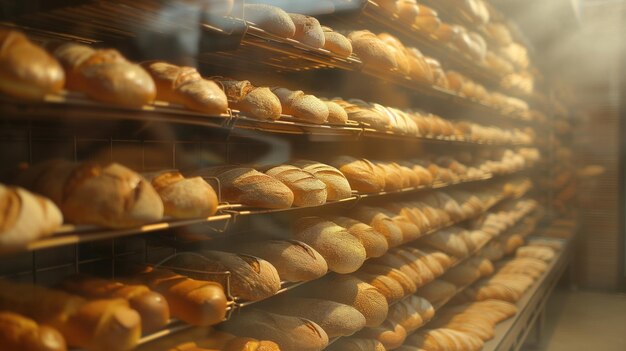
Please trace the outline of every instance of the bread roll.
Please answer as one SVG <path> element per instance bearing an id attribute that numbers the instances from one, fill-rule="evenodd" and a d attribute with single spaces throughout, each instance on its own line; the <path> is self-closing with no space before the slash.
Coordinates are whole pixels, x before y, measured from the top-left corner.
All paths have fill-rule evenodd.
<path id="1" fill-rule="evenodd" d="M 254 301 L 264 299 L 274 295 L 281 288 L 280 278 L 275 267 L 265 260 L 252 256 L 209 250 L 199 250 L 195 254 L 179 255 L 174 257 L 168 261 L 168 265 L 185 269 L 200 270 L 207 272 L 209 277 L 211 272 L 230 272 L 230 291 L 236 297 L 249 301 Z"/>
<path id="2" fill-rule="evenodd" d="M 227 299 L 223 286 L 216 282 L 196 280 L 180 275 L 174 273 L 168 270 L 147 268 L 146 270 L 138 274 L 128 278 L 130 281 L 146 285 L 151 289 L 163 295 L 168 303 L 170 310 L 172 316 L 192 325 L 201 326 L 207 326 L 214 325 L 221 322 L 225 319 L 227 307 Z"/>
<path id="3" fill-rule="evenodd" d="M 17 187 L 6 187 L 0 183 L 0 250 L 21 247 L 36 240 L 50 235 L 61 226 L 63 219 L 61 213 L 54 203 L 47 199 L 31 193 L 24 189 Z"/>
<path id="4" fill-rule="evenodd" d="M 352 42 L 353 49 L 357 56 L 362 60 L 365 65 L 375 67 L 382 70 L 394 70 L 398 68 L 398 64 L 394 55 L 390 52 L 389 47 L 372 33 L 366 30 L 352 32 L 347 36 Z"/>
<path id="5" fill-rule="evenodd" d="M 226 167 L 218 167 L 208 168 L 196 171 L 190 174 L 205 177 L 217 177 L 220 181 L 222 201 L 236 203 L 240 203 L 247 206 L 263 208 L 278 209 L 290 208 L 294 200 L 294 194 L 287 186 L 275 178 L 259 172 L 251 168 L 228 166 Z"/>
<path id="6" fill-rule="evenodd" d="M 56 330 L 47 326 L 41 326 L 32 320 L 17 314 L 9 312 L 0 312 L 0 344 L 5 350 L 28 351 L 66 351 L 67 347 L 63 336 Z"/>
<path id="7" fill-rule="evenodd" d="M 310 298 L 286 297 L 273 301 L 267 306 L 267 310 L 274 313 L 307 319 L 317 324 L 325 331 L 329 338 L 341 336 L 349 336 L 362 329 L 365 325 L 366 321 L 364 316 L 357 310 L 353 307 L 332 301 Z"/>
<path id="8" fill-rule="evenodd" d="M 330 101 L 324 101 L 329 111 L 328 120 L 326 121 L 330 124 L 346 124 L 348 121 L 348 115 L 346 111 L 338 104 L 334 102 Z"/>
<path id="9" fill-rule="evenodd" d="M 264 120 L 275 120 L 279 118 L 282 112 L 281 102 L 275 94 L 267 87 L 255 87 L 248 81 L 239 81 L 225 78 L 215 77 L 222 85 L 225 93 L 229 101 L 229 106 L 242 112 L 248 117 Z"/>
<path id="10" fill-rule="evenodd" d="M 331 29 L 327 27 L 322 27 L 324 33 L 325 42 L 323 48 L 341 57 L 347 58 L 351 55 L 353 51 L 352 44 L 348 38 L 341 34 L 336 32 Z"/>
<path id="11" fill-rule="evenodd" d="M 327 122 L 329 114 L 328 108 L 324 102 L 312 95 L 308 95 L 301 91 L 294 91 L 284 88 L 272 88 L 272 92 L 279 98 L 282 108 L 282 113 L 293 116 L 294 118 L 315 124 L 322 124 Z"/>
<path id="12" fill-rule="evenodd" d="M 0 92 L 18 98 L 33 100 L 41 100 L 47 94 L 57 93 L 63 88 L 65 81 L 65 74 L 60 64 L 43 49 L 30 42 L 27 37 L 18 31 L 1 29 L 0 34 Z"/>
<path id="13" fill-rule="evenodd" d="M 141 322 L 139 314 L 128 307 L 128 303 L 121 299 L 106 299 L 89 301 L 77 296 L 39 286 L 34 286 L 0 281 L 0 309 L 19 313 L 31 318 L 39 323 L 48 325 L 58 330 L 64 337 L 69 346 L 79 347 L 94 351 L 124 351 L 132 349 L 138 342 L 141 331 Z"/>
<path id="14" fill-rule="evenodd" d="M 218 199 L 216 194 L 212 187 L 204 180 L 200 177 L 186 178 L 178 171 L 169 171 L 146 176 L 163 201 L 165 215 L 183 219 L 190 218 L 209 217 L 216 213 L 218 204 Z"/>
<path id="15" fill-rule="evenodd" d="M 192 110 L 209 114 L 219 114 L 226 113 L 228 108 L 228 103 L 226 95 L 216 83 L 210 80 L 203 79 L 195 68 L 182 66 L 178 66 L 164 62 L 147 62 L 142 65 L 152 77 L 156 85 L 157 91 L 156 99 L 179 104 L 180 104 Z"/>
<path id="16" fill-rule="evenodd" d="M 293 38 L 296 32 L 296 27 L 290 16 L 283 10 L 274 6 L 262 4 L 244 4 L 244 17 L 247 21 L 251 22 L 270 33 L 286 38 Z"/>
<path id="17" fill-rule="evenodd" d="M 352 189 L 356 190 L 363 193 L 370 193 L 382 191 L 385 187 L 385 179 L 376 172 L 376 165 L 365 159 L 357 159 L 347 156 L 342 156 L 335 159 L 331 164 L 339 169 L 345 176 L 349 182 Z"/>
<path id="18" fill-rule="evenodd" d="M 301 160 L 293 163 L 294 166 L 301 168 L 305 171 L 310 173 L 326 184 L 327 196 L 327 201 L 335 201 L 348 198 L 352 195 L 352 190 L 348 181 L 344 175 L 337 169 L 331 166 L 313 161 Z"/>
<path id="19" fill-rule="evenodd" d="M 140 66 L 129 62 L 118 52 L 112 49 L 100 50 L 95 50 L 87 46 L 72 43 L 68 43 L 59 47 L 54 51 L 54 55 L 61 63 L 68 79 L 68 88 L 82 92 L 95 100 L 113 104 L 131 107 L 138 107 L 152 102 L 156 96 L 156 86 L 150 75 Z"/>
<path id="20" fill-rule="evenodd" d="M 388 249 L 388 243 L 384 235 L 383 235 L 370 226 L 359 221 L 346 217 L 332 217 L 331 221 L 347 229 L 349 233 L 358 238 L 365 249 L 367 258 L 379 257 L 385 254 Z"/>
<path id="21" fill-rule="evenodd" d="M 335 272 L 344 274 L 353 272 L 360 268 L 365 260 L 366 256 L 366 252 L 361 242 L 344 228 L 334 223 L 318 217 L 306 217 L 297 220 L 294 230 L 293 237 L 310 245 L 324 257 L 330 270 Z"/>
<path id="22" fill-rule="evenodd" d="M 150 184 L 138 174 L 120 164 L 112 163 L 103 167 L 93 163 L 74 164 L 64 160 L 49 160 L 29 168 L 18 176 L 17 180 L 27 188 L 50 198 L 61 210 L 66 221 L 77 224 L 94 224 L 106 227 L 118 228 L 133 227 L 160 220 L 163 215 L 163 204 L 158 194 Z"/>
<path id="23" fill-rule="evenodd" d="M 385 347 L 379 341 L 375 339 L 369 339 L 357 338 L 351 337 L 353 338 L 341 338 L 329 346 L 328 350 L 331 351 L 386 351 Z"/>
<path id="24" fill-rule="evenodd" d="M 293 22 L 296 29 L 293 38 L 303 43 L 316 48 L 322 48 L 325 44 L 325 38 L 323 30 L 319 22 L 316 18 L 299 14 L 290 13 L 289 15 Z"/>
<path id="25" fill-rule="evenodd" d="M 283 350 L 322 351 L 328 344 L 328 337 L 324 330 L 314 322 L 301 318 L 281 315 L 254 309 L 244 309 L 235 317 L 225 323 L 221 328 L 225 331 L 264 340 L 271 340 L 277 343 L 282 351 Z"/>
<path id="26" fill-rule="evenodd" d="M 297 167 L 289 165 L 283 165 L 269 169 L 266 174 L 275 178 L 283 183 L 293 192 L 294 196 L 293 205 L 299 207 L 317 206 L 322 205 L 326 202 L 327 194 L 327 189 L 325 183 L 313 176 L 312 174 Z"/>
<path id="27" fill-rule="evenodd" d="M 375 287 L 349 275 L 334 275 L 311 283 L 310 290 L 307 286 L 306 295 L 309 296 L 329 300 L 348 305 L 357 309 L 366 318 L 366 326 L 371 327 L 380 325 L 386 318 L 388 311 L 388 305 L 385 298 Z"/>
<path id="28" fill-rule="evenodd" d="M 243 253 L 258 257 L 268 261 L 276 268 L 281 280 L 294 282 L 314 280 L 325 275 L 328 270 L 328 265 L 322 256 L 314 249 L 303 242 L 287 240 L 268 240 L 268 241 L 244 243 L 243 245 L 237 246 L 237 251 Z"/>

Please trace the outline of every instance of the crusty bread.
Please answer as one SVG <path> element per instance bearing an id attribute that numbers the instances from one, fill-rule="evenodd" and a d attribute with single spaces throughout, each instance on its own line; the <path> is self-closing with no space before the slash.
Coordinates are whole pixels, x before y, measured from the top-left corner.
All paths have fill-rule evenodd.
<path id="1" fill-rule="evenodd" d="M 305 94 L 303 91 L 294 91 L 284 88 L 280 88 L 272 88 L 272 92 L 279 98 L 282 108 L 282 113 L 307 122 L 315 124 L 322 124 L 327 122 L 329 114 L 328 108 L 324 102 L 312 95 Z"/>
<path id="2" fill-rule="evenodd" d="M 308 245 L 302 242 L 289 240 L 269 240 L 261 242 L 247 242 L 241 245 L 237 246 L 237 252 L 243 253 L 258 257 L 268 261 L 275 267 L 281 279 L 282 280 L 294 282 L 311 280 L 316 279 L 326 274 L 328 270 L 328 265 L 322 256 L 314 249 Z"/>
<path id="3" fill-rule="evenodd" d="M 324 33 L 320 24 L 316 18 L 299 14 L 290 13 L 289 15 L 295 26 L 296 30 L 294 35 L 294 39 L 315 48 L 322 48 L 325 44 L 325 38 Z"/>
<path id="4" fill-rule="evenodd" d="M 365 272 L 361 270 L 353 274 L 358 278 L 367 283 L 375 287 L 386 299 L 389 304 L 401 300 L 405 295 L 405 291 L 402 285 L 397 281 L 389 276 L 381 274 L 374 274 Z"/>
<path id="5" fill-rule="evenodd" d="M 0 344 L 5 350 L 34 351 L 67 351 L 67 346 L 65 340 L 61 334 L 56 330 L 50 327 L 42 325 L 38 325 L 35 321 L 17 314 L 9 312 L 0 312 Z"/>
<path id="6" fill-rule="evenodd" d="M 312 174 L 317 178 L 326 184 L 327 196 L 327 201 L 335 201 L 347 198 L 352 195 L 352 190 L 348 181 L 341 171 L 331 166 L 313 161 L 304 160 L 293 162 L 293 165 L 302 169 Z"/>
<path id="7" fill-rule="evenodd" d="M 375 257 L 379 257 L 387 252 L 389 246 L 385 236 L 380 233 L 370 226 L 362 222 L 346 217 L 332 217 L 331 221 L 347 229 L 349 233 L 358 238 L 365 249 L 367 258 Z"/>
<path id="8" fill-rule="evenodd" d="M 390 123 L 389 117 L 386 115 L 379 112 L 371 105 L 361 101 L 350 100 L 350 102 L 338 99 L 333 99 L 333 102 L 337 103 L 345 110 L 348 115 L 349 120 L 365 124 L 374 128 L 381 130 L 386 130 Z"/>
<path id="9" fill-rule="evenodd" d="M 398 64 L 394 55 L 389 51 L 389 46 L 379 39 L 372 33 L 366 30 L 352 32 L 347 36 L 352 42 L 354 53 L 362 60 L 365 65 L 371 66 L 383 70 L 394 70 L 398 68 Z"/>
<path id="10" fill-rule="evenodd" d="M 164 214 L 176 218 L 189 218 L 208 217 L 216 213 L 218 204 L 218 199 L 216 194 L 212 187 L 204 180 L 200 177 L 185 178 L 179 171 L 169 171 L 149 175 L 145 175 L 161 198 L 164 206 Z"/>
<path id="11" fill-rule="evenodd" d="M 403 291 L 403 296 L 415 293 L 417 289 L 417 286 L 411 277 L 406 274 L 399 269 L 380 264 L 376 264 L 369 262 L 363 266 L 359 273 L 363 272 L 364 273 L 376 275 L 383 275 L 388 277 L 396 281 L 402 287 Z"/>
<path id="12" fill-rule="evenodd" d="M 324 330 L 317 324 L 309 320 L 303 318 L 287 316 L 268 312 L 256 309 L 247 308 L 243 310 L 236 316 L 221 326 L 223 330 L 240 335 L 247 336 L 263 340 L 271 340 L 277 343 L 282 350 L 321 351 L 327 346 L 329 341 L 328 336 Z"/>
<path id="13" fill-rule="evenodd" d="M 344 228 L 330 221 L 317 217 L 306 217 L 298 220 L 295 225 L 293 237 L 310 245 L 323 256 L 327 263 L 330 270 L 342 274 L 354 272 L 361 267 L 366 257 L 366 252 L 361 242 Z"/>
<path id="14" fill-rule="evenodd" d="M 248 81 L 240 81 L 218 77 L 213 78 L 220 82 L 229 101 L 231 108 L 237 109 L 244 113 L 248 117 L 264 120 L 275 120 L 279 118 L 282 112 L 281 102 L 275 94 L 267 87 L 255 87 Z"/>
<path id="15" fill-rule="evenodd" d="M 364 316 L 357 310 L 353 307 L 332 301 L 312 298 L 284 297 L 271 302 L 266 308 L 269 311 L 280 314 L 304 318 L 312 321 L 319 325 L 327 334 L 329 338 L 341 336 L 349 336 L 362 329 L 365 325 L 366 321 Z"/>
<path id="16" fill-rule="evenodd" d="M 367 206 L 359 206 L 351 213 L 351 217 L 370 225 L 372 227 L 378 232 L 384 235 L 388 243 L 388 247 L 395 247 L 403 243 L 404 238 L 401 228 L 388 216 L 376 208 Z"/>
<path id="17" fill-rule="evenodd" d="M 385 186 L 385 179 L 376 172 L 376 166 L 368 160 L 362 159 L 358 159 L 347 156 L 342 156 L 335 159 L 331 164 L 339 169 L 345 176 L 348 180 L 352 189 L 365 193 L 369 193 L 382 191 Z"/>
<path id="18" fill-rule="evenodd" d="M 217 177 L 220 181 L 222 201 L 236 203 L 240 203 L 247 206 L 265 208 L 277 209 L 290 208 L 294 200 L 294 194 L 285 184 L 274 178 L 250 168 L 238 167 L 232 167 L 215 167 L 202 169 L 191 173 L 190 176 Z"/>
<path id="19" fill-rule="evenodd" d="M 348 115 L 346 111 L 340 105 L 335 102 L 331 101 L 324 101 L 329 111 L 328 119 L 327 122 L 331 124 L 346 124 L 348 120 Z"/>
<path id="20" fill-rule="evenodd" d="M 275 178 L 283 183 L 293 192 L 294 196 L 293 205 L 299 207 L 318 206 L 324 204 L 327 198 L 327 188 L 324 182 L 318 179 L 310 173 L 294 166 L 288 165 L 283 165 L 269 169 L 266 174 Z"/>
<path id="21" fill-rule="evenodd" d="M 344 57 L 348 57 L 352 54 L 353 50 L 350 40 L 343 35 L 334 31 L 327 27 L 322 27 L 324 32 L 325 43 L 323 48 L 339 56 Z"/>
<path id="22" fill-rule="evenodd" d="M 262 4 L 244 4 L 244 18 L 249 21 L 255 24 L 260 28 L 278 36 L 288 38 L 292 38 L 296 32 L 296 27 L 292 19 L 286 12 L 279 8 L 274 6 Z"/>
<path id="23" fill-rule="evenodd" d="M 19 31 L 0 29 L 0 92 L 19 98 L 34 100 L 40 100 L 47 94 L 59 92 L 63 88 L 65 81 L 65 74 L 60 64 L 43 49 L 32 43 Z"/>

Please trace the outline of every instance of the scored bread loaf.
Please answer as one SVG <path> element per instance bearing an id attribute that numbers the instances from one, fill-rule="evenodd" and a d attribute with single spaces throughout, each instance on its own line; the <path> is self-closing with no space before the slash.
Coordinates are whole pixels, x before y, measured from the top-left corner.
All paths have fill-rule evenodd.
<path id="1" fill-rule="evenodd" d="M 216 80 L 222 84 L 225 93 L 229 101 L 230 107 L 239 110 L 247 115 L 245 116 L 262 120 L 277 120 L 280 116 L 282 112 L 281 102 L 275 94 L 267 87 L 256 87 L 248 81 L 241 81 L 220 77 L 213 77 L 212 79 Z"/>
<path id="2" fill-rule="evenodd" d="M 307 243 L 322 255 L 327 263 L 330 270 L 341 274 L 352 273 L 361 267 L 366 258 L 366 250 L 358 239 L 352 235 L 344 228 L 334 223 L 319 217 L 305 217 L 300 219 L 296 222 L 292 236 L 297 240 Z"/>
<path id="3" fill-rule="evenodd" d="M 164 62 L 144 62 L 142 66 L 146 69 L 153 79 L 156 85 L 157 93 L 156 98 L 160 100 L 183 105 L 189 109 L 209 114 L 219 114 L 226 113 L 228 108 L 228 103 L 226 95 L 220 87 L 214 82 L 203 78 L 194 67 L 178 66 Z"/>
<path id="4" fill-rule="evenodd" d="M 39 325 L 34 321 L 21 315 L 9 312 L 0 312 L 0 344 L 4 350 L 27 351 L 67 351 L 67 346 L 65 340 L 61 334 L 53 328 L 43 325 Z"/>
<path id="5" fill-rule="evenodd" d="M 65 160 L 48 160 L 30 167 L 18 175 L 17 182 L 29 189 L 48 197 L 60 208 L 66 221 L 77 224 L 97 224 L 105 227 L 120 228 L 137 226 L 160 220 L 163 215 L 163 204 L 159 196 L 152 186 L 143 177 L 131 170 L 117 163 L 101 166 L 94 163 L 88 163 L 75 164 Z"/>
<path id="6" fill-rule="evenodd" d="M 222 201 L 236 203 L 240 203 L 247 206 L 263 208 L 277 209 L 290 208 L 294 200 L 294 194 L 287 186 L 278 180 L 272 177 L 247 167 L 226 166 L 224 167 L 215 167 L 202 169 L 191 173 L 191 176 L 196 175 L 204 178 L 209 177 L 216 177 L 220 181 Z"/>
<path id="7" fill-rule="evenodd" d="M 347 58 L 352 54 L 353 50 L 352 44 L 350 40 L 343 35 L 334 31 L 328 27 L 322 27 L 323 32 L 325 41 L 323 48 L 341 57 Z"/>
<path id="8" fill-rule="evenodd" d="M 273 34 L 286 38 L 292 38 L 296 32 L 296 27 L 290 16 L 286 12 L 279 8 L 274 6 L 263 4 L 244 4 L 244 18 L 248 21 L 253 23 L 262 29 Z"/>
<path id="9" fill-rule="evenodd" d="M 312 321 L 319 325 L 327 334 L 329 338 L 341 336 L 349 336 L 362 329 L 365 325 L 366 321 L 364 316 L 357 310 L 353 307 L 344 304 L 322 299 L 293 297 L 286 297 L 272 301 L 266 308 L 267 310 L 279 314 L 304 318 Z"/>
<path id="10" fill-rule="evenodd" d="M 145 334 L 154 332 L 165 326 L 169 321 L 170 315 L 169 306 L 165 298 L 160 294 L 150 290 L 146 285 L 130 285 L 94 277 L 82 276 L 77 276 L 66 279 L 62 284 L 63 289 L 67 291 L 84 297 L 90 299 L 120 298 L 128 301 L 131 308 L 138 312 L 141 318 L 142 324 L 142 332 Z"/>
<path id="11" fill-rule="evenodd" d="M 305 294 L 308 296 L 322 299 L 326 299 L 351 306 L 357 309 L 366 318 L 366 326 L 373 327 L 380 325 L 386 319 L 388 311 L 388 305 L 386 299 L 374 286 L 370 285 L 355 277 L 348 275 L 333 275 L 311 283 L 310 289 L 307 288 Z"/>
<path id="12" fill-rule="evenodd" d="M 183 219 L 188 218 L 209 217 L 216 213 L 218 204 L 218 198 L 213 188 L 205 181 L 200 177 L 185 178 L 179 171 L 168 171 L 149 175 L 145 175 L 161 198 L 164 206 L 164 214 L 170 216 Z"/>
<path id="13" fill-rule="evenodd" d="M 19 98 L 34 100 L 41 100 L 46 94 L 57 93 L 62 90 L 65 82 L 65 74 L 60 64 L 42 48 L 32 43 L 25 35 L 20 32 L 12 30 L 0 29 L 0 92 Z"/>
<path id="14" fill-rule="evenodd" d="M 121 299 L 104 299 L 88 301 L 78 296 L 40 286 L 21 284 L 0 280 L 0 310 L 12 311 L 33 319 L 39 323 L 51 326 L 61 333 L 69 346 L 80 347 L 92 351 L 126 351 L 134 348 L 139 340 L 141 332 L 141 320 L 139 314 L 128 306 L 128 301 Z"/>
<path id="15" fill-rule="evenodd" d="M 61 213 L 55 204 L 51 201 L 43 197 L 34 194 L 24 189 L 17 187 L 6 187 L 0 183 L 0 250 L 21 247 L 40 238 L 50 235 L 61 226 L 63 219 Z"/>
<path id="16" fill-rule="evenodd" d="M 387 351 L 381 342 L 375 339 L 367 339 L 351 337 L 352 338 L 344 338 L 339 339 L 335 342 L 329 346 L 328 350 L 331 351 Z"/>
<path id="17" fill-rule="evenodd" d="M 325 183 L 310 173 L 295 166 L 287 165 L 282 165 L 267 170 L 266 174 L 277 179 L 286 185 L 294 194 L 293 206 L 301 207 L 318 206 L 324 204 L 327 198 L 327 188 Z"/>
<path id="18" fill-rule="evenodd" d="M 171 315 L 189 324 L 199 326 L 207 326 L 214 325 L 221 322 L 225 319 L 227 307 L 227 298 L 221 284 L 216 282 L 196 280 L 175 273 L 165 269 L 160 269 L 146 268 L 145 270 L 126 279 L 134 283 L 144 284 L 153 290 L 163 295 L 168 303 Z"/>
<path id="19" fill-rule="evenodd" d="M 289 15 L 295 26 L 295 33 L 293 37 L 296 40 L 315 48 L 322 48 L 325 44 L 325 38 L 324 33 L 320 24 L 316 18 L 300 14 L 290 13 Z"/>
<path id="20" fill-rule="evenodd" d="M 349 233 L 358 238 L 365 249 L 367 258 L 379 257 L 385 254 L 389 248 L 388 243 L 384 235 L 383 235 L 370 226 L 362 222 L 346 217 L 332 217 L 331 221 L 347 229 Z"/>
<path id="21" fill-rule="evenodd" d="M 323 101 L 312 95 L 305 94 L 302 90 L 294 91 L 284 88 L 277 87 L 270 90 L 277 96 L 280 101 L 282 109 L 282 113 L 307 122 L 315 124 L 323 124 L 327 122 L 329 114 L 328 106 Z"/>
<path id="22" fill-rule="evenodd" d="M 326 184 L 327 192 L 327 201 L 335 201 L 347 198 L 352 195 L 352 190 L 348 181 L 341 171 L 331 166 L 313 161 L 305 160 L 293 161 L 293 165 L 302 169 L 312 174 L 317 178 Z"/>
<path id="23" fill-rule="evenodd" d="M 317 324 L 309 320 L 302 318 L 282 315 L 268 312 L 256 309 L 244 309 L 236 316 L 222 325 L 221 329 L 239 335 L 251 337 L 262 340 L 271 340 L 277 343 L 282 350 L 321 351 L 327 346 L 329 341 L 328 336 L 324 330 Z"/>
<path id="24" fill-rule="evenodd" d="M 342 156 L 335 159 L 331 164 L 341 171 L 349 182 L 352 189 L 365 193 L 370 193 L 382 191 L 385 187 L 385 178 L 380 176 L 376 169 L 376 165 L 365 159 L 358 159 L 348 156 Z"/>
<path id="25" fill-rule="evenodd" d="M 293 282 L 306 281 L 316 279 L 325 275 L 328 270 L 328 265 L 322 256 L 314 249 L 310 246 L 302 242 L 293 240 L 269 240 L 260 242 L 248 242 L 237 246 L 237 251 L 243 253 L 258 257 L 268 261 L 276 268 L 281 280 Z"/>
<path id="26" fill-rule="evenodd" d="M 276 269 L 272 264 L 262 259 L 253 256 L 208 250 L 201 250 L 194 253 L 183 254 L 175 256 L 166 262 L 169 266 L 195 270 L 201 270 L 207 272 L 204 276 L 209 276 L 214 272 L 218 277 L 220 272 L 230 272 L 230 291 L 235 297 L 250 301 L 260 300 L 272 296 L 280 289 L 281 285 L 280 278 Z"/>
<path id="27" fill-rule="evenodd" d="M 54 50 L 53 54 L 59 61 L 65 70 L 68 89 L 82 92 L 95 100 L 124 106 L 137 107 L 153 102 L 156 96 L 156 87 L 152 78 L 141 66 L 127 61 L 116 49 L 96 49 L 83 45 L 69 43 L 60 46 Z"/>

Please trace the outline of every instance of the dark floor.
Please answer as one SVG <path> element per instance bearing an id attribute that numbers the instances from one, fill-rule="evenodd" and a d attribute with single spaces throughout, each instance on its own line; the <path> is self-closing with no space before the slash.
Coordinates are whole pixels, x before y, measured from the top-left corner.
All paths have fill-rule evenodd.
<path id="1" fill-rule="evenodd" d="M 547 307 L 545 324 L 540 341 L 532 346 L 525 347 L 523 351 L 626 351 L 626 295 L 579 291 L 556 290 L 551 298 Z"/>

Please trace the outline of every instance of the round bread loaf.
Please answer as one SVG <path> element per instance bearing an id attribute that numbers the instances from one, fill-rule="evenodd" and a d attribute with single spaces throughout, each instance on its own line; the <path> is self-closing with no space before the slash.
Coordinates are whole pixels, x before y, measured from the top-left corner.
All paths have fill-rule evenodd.
<path id="1" fill-rule="evenodd" d="M 296 27 L 291 17 L 286 12 L 279 8 L 274 6 L 263 4 L 244 4 L 244 18 L 249 21 L 255 24 L 260 28 L 278 36 L 286 38 L 292 38 L 296 32 Z"/>
<path id="2" fill-rule="evenodd" d="M 352 44 L 350 40 L 343 35 L 334 31 L 327 27 L 323 27 L 323 32 L 325 40 L 325 43 L 323 48 L 341 57 L 347 58 L 352 54 L 353 50 Z"/>

